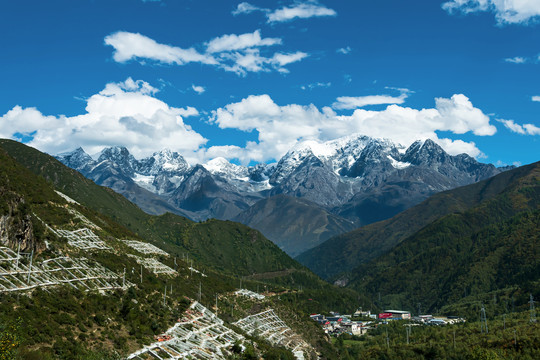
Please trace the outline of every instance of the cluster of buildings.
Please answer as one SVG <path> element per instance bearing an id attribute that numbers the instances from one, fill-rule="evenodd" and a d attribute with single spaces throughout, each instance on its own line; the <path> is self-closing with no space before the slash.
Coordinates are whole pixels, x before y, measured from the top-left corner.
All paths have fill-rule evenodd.
<path id="1" fill-rule="evenodd" d="M 369 311 L 363 311 L 360 309 L 351 315 L 341 315 L 332 311 L 329 316 L 318 314 L 311 314 L 311 319 L 319 323 L 325 332 L 330 335 L 338 335 L 346 333 L 359 336 L 365 334 L 368 330 L 377 326 L 381 323 L 386 325 L 389 321 L 406 320 L 412 321 L 420 325 L 442 325 L 453 324 L 466 321 L 462 318 L 449 316 L 447 317 L 434 317 L 431 315 L 421 315 L 412 317 L 410 311 L 394 310 L 387 310 L 378 314 L 373 314 Z M 352 319 L 360 317 L 366 319 L 372 319 L 367 321 L 353 321 Z"/>
<path id="2" fill-rule="evenodd" d="M 345 333 L 358 336 L 365 334 L 372 324 L 374 324 L 374 321 L 352 321 L 353 315 L 342 315 L 332 312 L 330 316 L 327 316 L 319 314 L 311 314 L 311 319 L 319 323 L 322 327 L 325 333 L 332 335 L 339 335 Z M 371 313 L 367 315 L 371 317 Z"/>
<path id="3" fill-rule="evenodd" d="M 421 315 L 414 317 L 412 320 L 418 323 L 428 325 L 433 325 L 442 326 L 452 324 L 462 323 L 465 322 L 465 319 L 455 316 L 439 317 L 435 317 L 431 315 Z"/>

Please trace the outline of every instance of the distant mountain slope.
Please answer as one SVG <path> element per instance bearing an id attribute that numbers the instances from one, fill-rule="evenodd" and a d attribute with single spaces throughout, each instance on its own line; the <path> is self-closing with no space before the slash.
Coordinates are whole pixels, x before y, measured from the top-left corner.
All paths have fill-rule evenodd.
<path id="1" fill-rule="evenodd" d="M 137 160 L 123 147 L 104 148 L 96 161 L 79 149 L 56 157 L 100 185 L 107 186 L 122 194 L 150 214 L 161 214 L 168 211 L 199 221 L 211 218 L 226 220 L 237 219 L 252 226 L 255 209 L 249 209 L 260 201 L 278 195 L 307 200 L 302 205 L 309 213 L 333 213 L 334 224 L 324 232 L 330 218 L 326 216 L 314 216 L 309 227 L 313 230 L 305 230 L 305 217 L 288 218 L 288 227 L 282 226 L 281 216 L 271 216 L 258 228 L 290 254 L 296 254 L 325 240 L 322 236 L 331 236 L 350 228 L 338 225 L 340 217 L 354 223 L 356 227 L 389 218 L 422 201 L 432 194 L 488 178 L 502 171 L 492 165 L 479 163 L 467 155 L 451 156 L 431 140 L 417 141 L 407 148 L 391 141 L 355 134 L 327 142 L 303 141 L 292 148 L 275 164 L 260 164 L 248 167 L 233 164 L 223 158 L 216 158 L 204 164 L 188 165 L 181 155 L 167 150 L 160 151 L 145 159 Z M 277 202 L 268 200 L 265 204 L 266 213 L 279 215 L 279 208 L 272 210 L 268 208 Z"/>
<path id="2" fill-rule="evenodd" d="M 497 177 L 492 180 L 500 185 L 506 182 L 504 189 L 494 196 L 486 199 L 483 193 L 468 191 L 470 195 L 485 198 L 475 206 L 448 214 L 435 221 L 401 242 L 389 252 L 354 269 L 348 286 L 372 295 L 380 293 L 384 304 L 389 307 L 402 307 L 413 308 L 419 302 L 429 311 L 457 301 L 466 296 L 474 296 L 509 287 L 516 287 L 527 293 L 540 291 L 540 162 L 502 174 L 507 177 L 503 182 Z"/>
<path id="3" fill-rule="evenodd" d="M 182 210 L 169 203 L 163 198 L 158 195 L 176 186 L 170 181 L 177 181 L 183 179 L 182 172 L 187 170 L 188 166 L 184 159 L 176 153 L 164 151 L 139 162 L 130 154 L 126 148 L 118 147 L 104 149 L 97 161 L 93 160 L 81 147 L 69 153 L 56 156 L 63 164 L 80 172 L 85 176 L 100 185 L 110 188 L 124 196 L 149 214 L 160 215 L 166 212 L 172 212 L 192 219 L 193 215 L 188 211 Z M 134 176 L 136 169 L 149 176 Z M 148 179 L 153 179 L 153 182 L 148 182 Z"/>
<path id="4" fill-rule="evenodd" d="M 434 221 L 448 214 L 465 211 L 506 191 L 512 184 L 528 174 L 538 164 L 533 164 L 504 172 L 490 179 L 452 190 L 439 193 L 390 219 L 365 226 L 351 232 L 334 237 L 313 249 L 309 250 L 297 257 L 300 262 L 313 270 L 322 277 L 331 278 L 342 272 L 350 271 L 357 266 L 367 262 L 386 252 L 405 239 Z"/>
<path id="5" fill-rule="evenodd" d="M 351 230 L 356 226 L 350 221 L 332 214 L 323 208 L 305 199 L 291 197 L 281 194 L 260 201 L 233 219 L 259 230 L 282 249 L 286 249 L 291 256 L 297 255 L 317 245 L 331 237 Z"/>

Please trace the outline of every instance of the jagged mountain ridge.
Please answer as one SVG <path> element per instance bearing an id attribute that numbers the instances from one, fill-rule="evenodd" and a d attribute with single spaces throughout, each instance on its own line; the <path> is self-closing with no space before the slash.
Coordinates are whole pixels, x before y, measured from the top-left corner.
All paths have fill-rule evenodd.
<path id="1" fill-rule="evenodd" d="M 232 164 L 224 158 L 216 158 L 205 164 L 189 165 L 180 154 L 165 149 L 141 160 L 135 159 L 126 148 L 118 147 L 104 149 L 96 161 L 79 149 L 56 156 L 60 161 L 98 183 L 109 187 L 131 199 L 149 213 L 175 212 L 199 221 L 210 218 L 227 219 L 239 219 L 246 224 L 257 228 L 253 207 L 256 203 L 277 195 L 285 195 L 306 200 L 314 206 L 329 213 L 339 223 L 352 222 L 356 227 L 388 218 L 418 203 L 434 193 L 469 184 L 493 176 L 501 171 L 492 165 L 479 163 L 467 155 L 451 156 L 431 140 L 417 141 L 407 148 L 384 139 L 376 139 L 357 134 L 326 142 L 306 141 L 295 146 L 275 164 L 260 164 L 248 167 Z M 303 239 L 292 245 L 298 253 L 321 243 L 320 233 L 279 234 L 274 231 L 270 238 L 277 243 L 283 243 L 285 238 L 297 237 Z M 343 232 L 342 226 L 328 230 L 333 234 Z M 278 221 L 280 214 L 270 214 L 265 203 L 267 214 Z M 319 229 L 325 224 L 315 224 L 312 229 Z M 284 250 L 291 253 L 291 248 L 285 245 Z"/>

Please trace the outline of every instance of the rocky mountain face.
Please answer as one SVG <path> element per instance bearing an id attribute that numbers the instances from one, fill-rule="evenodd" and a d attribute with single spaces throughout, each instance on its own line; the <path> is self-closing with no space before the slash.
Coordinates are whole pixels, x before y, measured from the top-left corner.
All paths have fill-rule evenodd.
<path id="1" fill-rule="evenodd" d="M 180 154 L 165 149 L 141 160 L 135 159 L 126 148 L 115 147 L 104 149 L 96 161 L 80 149 L 56 156 L 60 161 L 101 185 L 107 186 L 127 197 L 149 213 L 159 214 L 167 211 L 177 213 L 198 221 L 210 218 L 235 219 L 260 230 L 290 254 L 298 254 L 321 243 L 326 238 L 363 225 L 388 218 L 422 201 L 434 193 L 473 183 L 501 172 L 492 165 L 479 163 L 467 155 L 451 156 L 431 140 L 417 141 L 407 148 L 383 139 L 376 139 L 361 135 L 353 135 L 324 143 L 306 141 L 294 147 L 275 164 L 260 164 L 248 167 L 232 164 L 224 158 L 216 158 L 207 163 L 190 166 Z M 314 223 L 304 227 L 308 220 L 304 214 L 319 214 L 310 218 Z M 259 215 L 264 208 L 265 220 Z M 289 210 L 283 212 L 283 205 Z"/>
<path id="2" fill-rule="evenodd" d="M 35 238 L 30 214 L 26 211 L 25 200 L 21 197 L 14 197 L 4 204 L 6 208 L 5 214 L 0 215 L 0 245 L 17 249 L 18 248 L 28 252 L 31 251 L 39 251 L 44 248 L 44 244 L 38 242 Z M 3 189 L 0 189 L 0 193 L 3 193 Z M 6 200 L 3 196 L 2 199 Z"/>

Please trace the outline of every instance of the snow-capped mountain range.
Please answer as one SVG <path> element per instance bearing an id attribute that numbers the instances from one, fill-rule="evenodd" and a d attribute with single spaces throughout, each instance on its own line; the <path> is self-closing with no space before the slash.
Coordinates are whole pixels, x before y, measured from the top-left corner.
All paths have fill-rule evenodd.
<path id="1" fill-rule="evenodd" d="M 271 239 L 290 253 L 294 255 L 317 245 L 328 237 L 362 225 L 387 218 L 423 200 L 433 193 L 472 183 L 493 176 L 501 171 L 492 165 L 480 163 L 467 155 L 451 156 L 431 140 L 417 141 L 407 148 L 384 139 L 376 139 L 361 135 L 353 135 L 327 142 L 305 141 L 295 146 L 276 163 L 246 167 L 234 164 L 223 158 L 216 158 L 204 164 L 189 165 L 181 155 L 166 149 L 155 153 L 148 158 L 136 160 L 125 147 L 105 148 L 94 161 L 82 148 L 56 156 L 60 161 L 101 185 L 107 186 L 124 195 L 150 214 L 172 211 L 196 220 L 203 220 L 211 217 L 241 221 L 262 231 L 265 235 L 272 232 Z M 276 228 L 282 216 L 296 216 L 299 222 L 308 221 L 304 217 L 306 206 L 325 216 L 314 217 L 323 222 L 307 234 L 283 234 L 291 229 L 284 229 L 282 236 Z M 266 219 L 274 218 L 270 224 L 255 215 L 253 206 L 259 202 L 258 208 L 265 208 Z M 286 202 L 299 213 L 295 214 L 281 214 Z M 274 196 L 280 196 L 279 202 L 271 202 Z M 295 198 L 303 199 L 302 203 L 294 202 Z M 329 224 L 338 224 L 335 229 Z"/>

